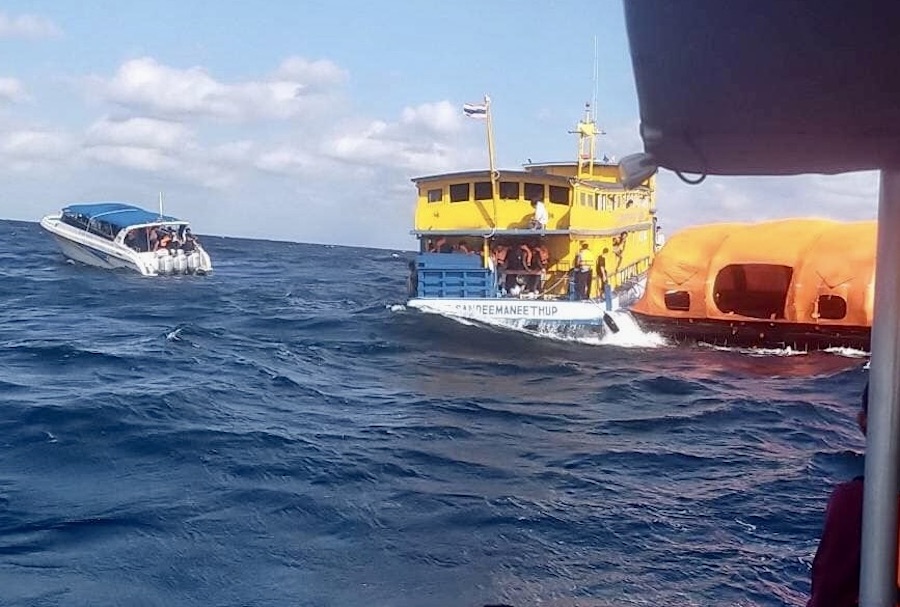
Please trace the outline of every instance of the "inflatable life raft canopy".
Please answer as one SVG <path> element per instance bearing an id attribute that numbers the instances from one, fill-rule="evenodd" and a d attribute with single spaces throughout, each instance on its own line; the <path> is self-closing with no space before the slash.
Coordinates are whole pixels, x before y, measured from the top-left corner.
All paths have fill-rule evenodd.
<path id="1" fill-rule="evenodd" d="M 840 222 L 822 219 L 789 219 L 750 224 L 713 224 L 688 228 L 672 236 L 653 261 L 644 295 L 631 309 L 635 312 L 655 317 L 727 320 L 746 319 L 842 326 L 871 327 L 873 315 L 876 235 L 876 221 Z"/>

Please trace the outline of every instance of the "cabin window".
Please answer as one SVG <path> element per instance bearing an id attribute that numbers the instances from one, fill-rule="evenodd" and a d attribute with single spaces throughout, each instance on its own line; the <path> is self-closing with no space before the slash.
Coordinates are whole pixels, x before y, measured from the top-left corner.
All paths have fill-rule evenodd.
<path id="1" fill-rule="evenodd" d="M 499 184 L 499 198 L 503 200 L 518 200 L 520 197 L 520 183 L 518 182 L 501 181 Z"/>
<path id="2" fill-rule="evenodd" d="M 470 183 L 464 183 L 462 184 L 453 184 L 449 186 L 450 202 L 465 202 L 469 200 Z"/>
<path id="3" fill-rule="evenodd" d="M 537 199 L 544 200 L 544 188 L 543 184 L 529 183 L 526 182 L 524 185 L 524 195 L 525 199 L 530 201 Z"/>
<path id="4" fill-rule="evenodd" d="M 550 185 L 549 188 L 549 202 L 557 204 L 562 204 L 569 205 L 569 189 L 566 187 Z"/>
<path id="5" fill-rule="evenodd" d="M 431 189 L 427 191 L 427 199 L 429 203 L 437 203 L 442 201 L 442 189 L 438 188 L 439 189 Z"/>
<path id="6" fill-rule="evenodd" d="M 686 291 L 669 291 L 664 294 L 664 299 L 665 305 L 668 310 L 679 311 L 690 311 L 690 293 Z"/>
<path id="7" fill-rule="evenodd" d="M 837 320 L 845 318 L 847 311 L 847 304 L 845 299 L 839 296 L 833 295 L 821 295 L 818 299 L 818 313 L 820 319 Z"/>
<path id="8" fill-rule="evenodd" d="M 62 222 L 77 228 L 83 229 L 87 229 L 88 225 L 87 219 L 82 215 L 75 215 L 64 213 L 61 218 Z"/>
<path id="9" fill-rule="evenodd" d="M 733 264 L 725 267 L 717 274 L 714 286 L 714 301 L 722 313 L 732 313 L 752 318 L 771 319 L 784 319 L 785 305 L 793 271 L 792 267 L 772 264 Z"/>
<path id="10" fill-rule="evenodd" d="M 492 185 L 490 181 L 486 182 L 478 182 L 474 183 L 474 196 L 475 200 L 489 200 L 493 199 Z"/>
<path id="11" fill-rule="evenodd" d="M 88 225 L 88 231 L 99 236 L 112 240 L 115 236 L 115 228 L 111 225 L 103 221 L 93 220 Z"/>

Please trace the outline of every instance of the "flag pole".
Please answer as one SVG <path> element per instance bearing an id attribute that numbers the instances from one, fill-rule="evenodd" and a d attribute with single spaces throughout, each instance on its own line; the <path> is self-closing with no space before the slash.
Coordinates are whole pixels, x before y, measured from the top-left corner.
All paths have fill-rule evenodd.
<path id="1" fill-rule="evenodd" d="M 492 222 L 495 229 L 497 225 L 496 208 L 498 198 L 497 183 L 499 175 L 495 167 L 495 158 L 491 106 L 491 100 L 489 96 L 485 94 L 484 101 L 486 112 L 486 123 L 489 159 L 490 178 L 492 193 L 492 199 L 493 211 Z"/>

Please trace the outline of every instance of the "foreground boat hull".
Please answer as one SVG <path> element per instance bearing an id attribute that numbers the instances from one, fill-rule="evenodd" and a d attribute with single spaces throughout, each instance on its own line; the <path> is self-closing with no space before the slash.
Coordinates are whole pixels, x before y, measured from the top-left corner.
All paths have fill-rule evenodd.
<path id="1" fill-rule="evenodd" d="M 804 323 L 742 320 L 738 321 L 728 321 L 708 319 L 664 318 L 638 313 L 632 310 L 631 315 L 642 330 L 655 332 L 677 342 L 699 342 L 729 347 L 772 348 L 789 347 L 796 350 L 821 350 L 831 348 L 848 348 L 869 351 L 871 343 L 871 329 L 865 326 L 854 326 L 816 325 Z"/>

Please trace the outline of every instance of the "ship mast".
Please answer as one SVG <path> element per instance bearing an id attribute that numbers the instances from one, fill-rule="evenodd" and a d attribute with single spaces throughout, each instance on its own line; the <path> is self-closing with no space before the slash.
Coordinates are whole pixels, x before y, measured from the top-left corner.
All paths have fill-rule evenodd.
<path id="1" fill-rule="evenodd" d="M 594 36 L 593 86 L 591 103 L 586 103 L 584 119 L 578 123 L 575 131 L 579 136 L 578 164 L 577 169 L 577 178 L 583 178 L 586 164 L 587 168 L 587 175 L 592 177 L 593 173 L 595 152 L 595 142 L 598 131 L 596 125 L 595 119 L 599 82 L 599 55 L 598 38 Z"/>
<path id="2" fill-rule="evenodd" d="M 488 147 L 490 177 L 492 204 L 493 208 L 492 213 L 492 229 L 497 227 L 497 216 L 498 187 L 499 173 L 495 167 L 495 156 L 491 107 L 491 100 L 489 96 L 485 94 L 484 99 L 484 104 L 486 111 L 486 123 Z"/>
<path id="3" fill-rule="evenodd" d="M 585 104 L 585 115 L 583 120 L 578 123 L 575 132 L 579 138 L 579 143 L 577 173 L 578 178 L 584 177 L 585 171 L 589 177 L 593 175 L 595 148 L 595 141 L 597 130 L 592 114 L 591 103 Z"/>

